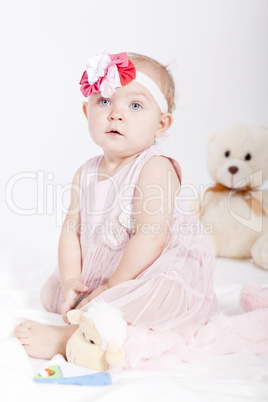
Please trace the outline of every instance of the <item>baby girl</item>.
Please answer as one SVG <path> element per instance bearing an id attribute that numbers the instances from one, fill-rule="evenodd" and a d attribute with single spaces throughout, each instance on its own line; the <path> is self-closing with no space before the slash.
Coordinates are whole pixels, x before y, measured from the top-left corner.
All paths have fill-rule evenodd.
<path id="1" fill-rule="evenodd" d="M 89 132 L 93 141 L 102 148 L 104 154 L 87 160 L 74 175 L 70 206 L 62 230 L 59 242 L 58 268 L 45 284 L 42 291 L 42 302 L 45 309 L 62 315 L 64 321 L 68 324 L 67 313 L 71 308 L 87 308 L 92 299 L 98 298 L 112 304 L 124 312 L 124 316 L 129 324 L 161 331 L 179 327 L 184 334 L 191 335 L 209 319 L 218 308 L 213 288 L 214 255 L 206 235 L 196 232 L 196 218 L 182 213 L 178 203 L 181 180 L 181 169 L 177 162 L 163 153 L 156 144 L 156 140 L 165 134 L 172 124 L 172 113 L 175 107 L 174 98 L 174 82 L 171 74 L 166 67 L 155 60 L 142 55 L 131 53 L 110 54 L 104 52 L 89 59 L 80 83 L 82 93 L 88 99 L 83 104 L 83 111 L 88 123 Z M 65 355 L 66 343 L 77 327 L 73 325 L 49 326 L 27 321 L 17 326 L 15 333 L 30 356 L 48 359 L 58 353 Z"/>

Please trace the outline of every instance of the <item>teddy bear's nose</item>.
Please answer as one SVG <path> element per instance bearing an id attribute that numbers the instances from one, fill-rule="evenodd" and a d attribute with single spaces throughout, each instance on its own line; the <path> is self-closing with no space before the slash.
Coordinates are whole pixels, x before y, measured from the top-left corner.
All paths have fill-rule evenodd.
<path id="1" fill-rule="evenodd" d="M 234 166 L 230 166 L 228 169 L 231 174 L 233 174 L 237 173 L 238 169 L 239 171 L 238 167 Z"/>

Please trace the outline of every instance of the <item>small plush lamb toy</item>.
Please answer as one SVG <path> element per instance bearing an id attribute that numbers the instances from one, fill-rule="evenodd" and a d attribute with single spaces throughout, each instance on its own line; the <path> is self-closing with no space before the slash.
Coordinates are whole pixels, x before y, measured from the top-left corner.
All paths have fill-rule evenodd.
<path id="1" fill-rule="evenodd" d="M 235 258 L 253 258 L 254 263 L 263 269 L 268 269 L 268 190 L 259 188 L 268 178 L 268 128 L 256 126 L 238 124 L 223 130 L 216 132 L 209 138 L 207 145 L 207 165 L 211 177 L 216 183 L 205 191 L 201 204 L 195 209 L 199 211 L 199 217 L 204 224 L 210 237 L 217 256 Z"/>
<path id="2" fill-rule="evenodd" d="M 123 348 L 123 344 L 126 337 L 127 327 L 127 322 L 123 319 L 121 311 L 110 305 L 101 301 L 92 303 L 86 312 L 79 310 L 70 310 L 67 315 L 68 319 L 71 324 L 80 324 L 78 328 L 68 341 L 66 351 L 67 360 L 78 365 L 100 371 L 106 371 L 109 366 L 122 367 L 125 357 L 125 352 Z"/>
<path id="3" fill-rule="evenodd" d="M 156 332 L 146 328 L 140 328 L 132 325 L 128 325 L 121 311 L 115 307 L 101 300 L 94 300 L 90 304 L 86 312 L 79 310 L 70 310 L 67 314 L 68 319 L 71 324 L 79 324 L 79 328 L 74 333 L 69 340 L 66 347 L 66 357 L 69 362 L 98 371 L 105 371 L 109 369 L 135 369 L 166 368 L 178 361 L 179 350 L 184 346 L 184 338 L 175 331 Z"/>
<path id="4" fill-rule="evenodd" d="M 115 307 L 101 300 L 93 300 L 90 304 L 86 312 L 79 310 L 70 310 L 67 314 L 68 319 L 71 324 L 79 324 L 79 328 L 74 333 L 69 340 L 66 347 L 66 357 L 69 362 L 98 371 L 105 371 L 109 369 L 135 369 L 166 368 L 178 361 L 179 350 L 184 347 L 184 338 L 175 331 L 156 332 L 146 328 L 141 328 L 127 324 L 122 312 Z"/>

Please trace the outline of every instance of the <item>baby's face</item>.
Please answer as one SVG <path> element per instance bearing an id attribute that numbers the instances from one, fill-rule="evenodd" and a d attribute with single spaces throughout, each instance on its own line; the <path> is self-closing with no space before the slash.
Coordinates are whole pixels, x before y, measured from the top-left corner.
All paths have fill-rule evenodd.
<path id="1" fill-rule="evenodd" d="M 127 85 L 116 89 L 115 93 L 109 98 L 103 98 L 101 93 L 94 93 L 89 97 L 88 104 L 84 103 L 84 111 L 88 119 L 88 125 L 90 134 L 94 142 L 102 148 L 106 152 L 123 157 L 131 156 L 141 152 L 154 143 L 154 138 L 162 135 L 163 124 L 161 122 L 162 115 L 158 105 L 148 90 L 139 83 L 132 81 Z"/>

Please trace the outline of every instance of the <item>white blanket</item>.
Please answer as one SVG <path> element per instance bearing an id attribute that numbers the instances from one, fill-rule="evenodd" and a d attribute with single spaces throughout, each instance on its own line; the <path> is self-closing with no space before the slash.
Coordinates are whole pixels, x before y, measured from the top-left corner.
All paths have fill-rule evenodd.
<path id="1" fill-rule="evenodd" d="M 49 313 L 43 310 L 39 297 L 42 284 L 54 267 L 43 261 L 41 267 L 37 267 L 38 255 L 15 262 L 10 258 L 15 251 L 1 254 L 0 316 L 0 377 L 1 381 L 0 394 L 1 401 L 54 401 L 58 400 L 82 402 L 129 401 L 187 401 L 243 402 L 248 401 L 257 402 L 268 401 L 268 353 L 257 356 L 247 351 L 226 356 L 222 356 L 198 363 L 184 363 L 179 365 L 176 370 L 168 371 L 125 371 L 112 374 L 113 385 L 100 387 L 67 385 L 41 384 L 36 383 L 31 379 L 42 369 L 55 364 L 59 364 L 65 376 L 83 375 L 92 371 L 67 363 L 62 356 L 57 355 L 50 361 L 29 358 L 18 340 L 14 336 L 13 331 L 16 325 L 25 319 L 29 319 L 43 323 L 62 325 L 63 321 L 59 315 Z M 253 282 L 268 286 L 268 273 L 256 267 L 249 261 L 240 261 L 225 259 L 217 259 L 217 266 L 215 276 L 215 288 L 223 312 L 228 315 L 238 314 L 242 311 L 238 304 L 240 292 L 244 283 Z"/>

